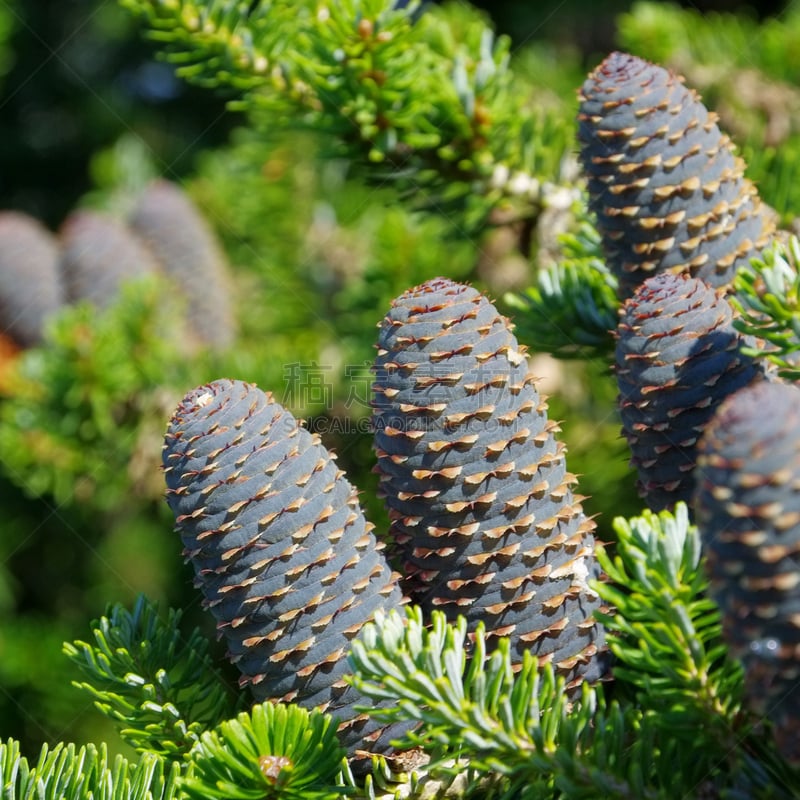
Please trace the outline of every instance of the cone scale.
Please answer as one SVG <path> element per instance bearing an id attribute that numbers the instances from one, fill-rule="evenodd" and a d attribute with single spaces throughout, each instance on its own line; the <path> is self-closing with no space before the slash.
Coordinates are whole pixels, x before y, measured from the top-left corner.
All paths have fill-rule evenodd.
<path id="1" fill-rule="evenodd" d="M 441 609 L 451 621 L 463 614 L 472 630 L 482 620 L 489 637 L 509 636 L 514 659 L 529 649 L 543 662 L 553 662 L 572 684 L 602 675 L 603 634 L 591 615 L 601 602 L 588 583 L 600 574 L 593 554 L 593 523 L 584 515 L 579 498 L 571 491 L 576 478 L 566 471 L 563 445 L 554 438 L 558 426 L 547 418 L 545 401 L 536 392 L 523 349 L 519 346 L 506 319 L 476 289 L 439 278 L 412 289 L 396 299 L 380 326 L 373 390 L 375 445 L 381 492 L 391 519 L 390 539 L 403 565 L 406 593 L 426 611 Z"/>

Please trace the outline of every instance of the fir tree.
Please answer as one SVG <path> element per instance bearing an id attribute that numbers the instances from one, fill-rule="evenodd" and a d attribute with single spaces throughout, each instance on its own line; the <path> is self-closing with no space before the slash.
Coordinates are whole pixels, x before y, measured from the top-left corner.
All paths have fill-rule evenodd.
<path id="1" fill-rule="evenodd" d="M 68 501 L 75 476 L 82 475 L 92 519 L 121 518 L 142 499 L 128 494 L 131 463 L 167 429 L 163 455 L 169 503 L 200 590 L 252 695 L 231 683 L 206 634 L 142 595 L 132 606 L 112 603 L 86 636 L 63 646 L 85 692 L 133 750 L 131 756 L 110 756 L 106 746 L 55 744 L 31 759 L 12 738 L 0 745 L 0 779 L 8 798 L 368 798 L 472 796 L 507 798 L 790 798 L 800 793 L 794 700 L 775 710 L 752 700 L 759 677 L 768 676 L 771 701 L 782 697 L 797 677 L 796 458 L 793 446 L 798 339 L 798 241 L 783 233 L 771 243 L 773 217 L 759 204 L 728 141 L 674 74 L 619 52 L 583 86 L 584 176 L 571 156 L 577 124 L 567 104 L 545 112 L 528 95 L 508 43 L 463 4 L 439 9 L 371 0 L 332 3 L 121 0 L 186 80 L 227 92 L 250 128 L 242 146 L 218 164 L 246 165 L 217 196 L 246 209 L 241 174 L 282 174 L 257 145 L 272 130 L 310 131 L 324 153 L 346 161 L 354 185 L 389 183 L 393 196 L 464 238 L 512 231 L 514 255 L 533 261 L 547 254 L 532 231 L 557 217 L 568 229 L 528 290 L 512 296 L 520 339 L 481 289 L 442 279 L 394 293 L 406 262 L 378 293 L 349 261 L 329 305 L 381 323 L 374 387 L 376 464 L 391 523 L 373 531 L 365 513 L 370 492 L 356 493 L 328 449 L 262 386 L 215 375 L 248 363 L 248 337 L 228 322 L 238 312 L 214 268 L 221 251 L 187 222 L 178 232 L 213 266 L 205 279 L 184 262 L 169 289 L 156 281 L 122 289 L 125 301 L 101 310 L 83 304 L 56 314 L 39 345 L 20 356 L 0 416 L 5 469 L 32 492 Z M 584 478 L 567 473 L 522 347 L 571 359 L 598 357 L 608 389 L 615 344 L 622 421 L 650 508 L 605 520 L 607 544 L 597 543 L 577 490 Z M 633 171 L 585 137 L 602 115 L 591 88 L 633 65 L 680 102 L 681 178 L 692 208 L 615 206 L 603 191 Z M 643 3 L 622 22 L 627 41 L 647 40 L 647 13 L 656 16 L 667 54 L 680 30 L 692 47 L 733 39 L 732 25 L 688 31 L 681 12 Z M 663 274 L 631 282 L 609 239 L 665 254 Z M 237 302 L 252 315 L 283 315 L 307 298 L 297 278 L 255 311 L 243 277 Z M 610 105 L 655 135 L 646 113 L 665 110 L 629 85 Z M 702 200 L 698 216 L 726 217 L 694 243 L 688 232 L 640 241 L 645 232 L 672 230 Z M 167 300 L 181 295 L 214 353 L 180 347 L 181 316 Z M 699 128 L 728 181 L 691 172 Z M 724 268 L 724 291 L 702 284 L 707 244 Z M 133 214 L 134 227 L 169 239 L 164 213 Z M 613 467 L 603 437 L 608 423 L 596 433 L 595 458 Z M 683 268 L 690 241 L 696 275 L 672 275 Z M 496 584 L 485 562 L 509 565 Z M 662 175 L 633 189 L 663 191 Z M 741 388 L 777 366 L 778 378 Z M 433 395 L 442 383 L 453 391 L 442 404 Z M 786 44 L 769 24 L 763 36 Z M 742 231 L 726 218 L 738 208 Z M 462 553 L 451 542 L 471 535 Z M 758 412 L 777 409 L 766 425 Z M 478 369 L 494 359 L 501 371 Z M 544 637 L 551 647 L 526 648 Z"/>

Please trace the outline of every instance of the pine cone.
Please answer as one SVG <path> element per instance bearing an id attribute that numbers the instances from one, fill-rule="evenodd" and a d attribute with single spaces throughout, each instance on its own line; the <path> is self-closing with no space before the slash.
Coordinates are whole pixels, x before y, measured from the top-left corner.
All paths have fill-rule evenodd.
<path id="1" fill-rule="evenodd" d="M 231 345 L 235 336 L 235 323 L 230 292 L 227 260 L 215 235 L 189 197 L 176 185 L 164 180 L 158 180 L 151 184 L 142 195 L 130 219 L 131 226 L 144 240 L 165 273 L 171 277 L 188 302 L 189 323 L 200 341 L 216 349 L 224 349 Z"/>
<path id="2" fill-rule="evenodd" d="M 553 661 L 572 683 L 599 678 L 604 668 L 604 634 L 591 615 L 601 603 L 586 581 L 600 576 L 593 552 L 593 522 L 584 515 L 579 499 L 570 489 L 576 478 L 566 471 L 562 444 L 553 437 L 559 426 L 547 418 L 545 401 L 536 393 L 523 349 L 518 344 L 507 321 L 477 290 L 439 277 L 409 291 L 397 298 L 380 326 L 374 385 L 374 428 L 380 489 L 391 518 L 391 536 L 403 561 L 408 595 L 425 610 L 441 609 L 452 620 L 464 614 L 472 630 L 482 620 L 489 636 L 509 636 L 515 659 L 529 649 L 543 661 Z"/>
<path id="3" fill-rule="evenodd" d="M 739 350 L 744 340 L 732 326 L 732 309 L 723 296 L 700 280 L 684 274 L 661 273 L 646 280 L 624 304 L 617 330 L 616 371 L 619 392 L 618 401 L 624 434 L 632 453 L 631 463 L 638 470 L 638 490 L 652 510 L 668 509 L 681 500 L 690 504 L 694 487 L 693 473 L 697 441 L 717 405 L 726 397 L 761 375 L 760 368 Z"/>
<path id="4" fill-rule="evenodd" d="M 60 231 L 61 257 L 61 271 L 68 300 L 72 302 L 86 300 L 103 309 L 111 304 L 117 296 L 121 285 L 124 281 L 141 277 L 156 272 L 157 266 L 152 255 L 126 225 L 112 216 L 96 211 L 75 211 L 67 217 Z"/>
<path id="5" fill-rule="evenodd" d="M 242 673 L 241 684 L 250 686 L 257 700 L 276 699 L 327 710 L 345 721 L 340 728 L 346 745 L 363 745 L 364 736 L 378 748 L 389 741 L 374 742 L 384 731 L 352 709 L 361 699 L 342 679 L 347 670 L 346 655 L 351 641 L 378 608 L 388 608 L 401 604 L 400 590 L 361 511 L 356 494 L 317 437 L 300 426 L 293 416 L 259 388 L 239 381 L 219 380 L 189 392 L 176 409 L 168 427 L 163 454 L 169 502 L 207 608 L 212 611 L 229 646 L 229 656 Z"/>
<path id="6" fill-rule="evenodd" d="M 619 277 L 621 298 L 627 298 L 643 280 L 657 271 L 686 271 L 715 287 L 729 285 L 737 268 L 765 247 L 775 230 L 774 215 L 761 203 L 754 185 L 744 177 L 744 162 L 734 154 L 730 138 L 718 130 L 716 114 L 705 109 L 696 92 L 686 89 L 679 78 L 665 69 L 625 53 L 613 52 L 588 77 L 579 93 L 578 136 L 581 146 L 580 160 L 588 177 L 589 205 L 596 215 L 610 269 Z"/>
<path id="7" fill-rule="evenodd" d="M 58 251 L 54 236 L 34 218 L 22 213 L 13 211 L 2 211 L 0 215 L 0 327 L 22 348 L 35 346 L 42 341 L 46 319 L 63 305 L 63 292 L 58 270 Z"/>
<path id="8" fill-rule="evenodd" d="M 719 407 L 698 444 L 696 514 L 704 545 L 711 590 L 723 613 L 723 632 L 734 654 L 744 662 L 748 696 L 756 713 L 770 717 L 775 725 L 779 744 L 785 756 L 800 765 L 800 572 L 797 561 L 800 550 L 800 390 L 792 384 L 759 382 L 732 395 Z"/>

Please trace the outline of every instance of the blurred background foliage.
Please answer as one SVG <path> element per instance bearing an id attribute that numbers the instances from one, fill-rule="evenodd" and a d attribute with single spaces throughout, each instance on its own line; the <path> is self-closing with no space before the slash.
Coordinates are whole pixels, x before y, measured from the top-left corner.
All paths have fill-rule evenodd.
<path id="1" fill-rule="evenodd" d="M 571 225 L 573 207 L 544 210 L 532 225 L 502 224 L 468 237 L 447 217 L 411 213 L 390 187 L 364 181 L 345 159 L 324 157 L 325 143 L 312 132 L 268 134 L 241 112 L 226 110 L 227 95 L 186 85 L 159 59 L 132 17 L 117 3 L 77 0 L 54 12 L 44 0 L 3 0 L 0 14 L 0 208 L 28 212 L 56 231 L 71 210 L 86 206 L 125 215 L 142 187 L 156 175 L 181 183 L 210 223 L 229 258 L 239 335 L 226 352 L 188 351 L 166 332 L 181 312 L 162 299 L 170 293 L 152 281 L 130 286 L 107 312 L 76 304 L 53 320 L 45 343 L 0 366 L 0 734 L 15 737 L 33 754 L 42 741 L 114 739 L 68 680 L 79 678 L 60 654 L 62 641 L 85 637 L 89 622 L 113 602 L 131 602 L 138 593 L 186 611 L 188 623 L 206 625 L 161 496 L 160 445 L 168 414 L 184 392 L 200 382 L 223 376 L 258 382 L 320 432 L 360 491 L 369 516 L 381 531 L 384 511 L 374 496 L 368 402 L 375 327 L 393 297 L 436 274 L 474 282 L 500 302 L 508 291 L 523 290 L 564 255 L 558 233 Z M 760 3 L 758 12 L 737 2 L 673 3 L 571 0 L 561 3 L 485 2 L 481 5 L 498 31 L 510 36 L 514 70 L 533 107 L 548 110 L 555 127 L 543 163 L 559 164 L 558 180 L 579 187 L 572 149 L 577 86 L 606 52 L 618 47 L 677 69 L 697 88 L 739 145 L 763 197 L 790 227 L 800 208 L 800 3 Z M 538 352 L 536 338 L 521 318 L 518 330 L 568 445 L 570 470 L 578 474 L 588 511 L 598 517 L 600 539 L 610 539 L 612 516 L 640 512 L 619 429 L 607 360 L 561 361 Z M 453 17 L 468 10 L 451 3 Z"/>

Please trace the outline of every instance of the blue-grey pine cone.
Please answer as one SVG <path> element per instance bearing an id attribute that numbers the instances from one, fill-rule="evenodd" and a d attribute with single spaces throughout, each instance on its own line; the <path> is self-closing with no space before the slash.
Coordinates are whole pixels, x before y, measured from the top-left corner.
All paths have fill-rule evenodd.
<path id="1" fill-rule="evenodd" d="M 141 236 L 165 274 L 169 276 L 186 299 L 189 326 L 201 342 L 220 351 L 230 346 L 235 338 L 236 326 L 232 300 L 228 262 L 218 239 L 196 206 L 180 187 L 165 180 L 156 180 L 145 189 L 128 221 L 134 231 Z"/>
<path id="2" fill-rule="evenodd" d="M 14 211 L 2 211 L 0 215 L 0 327 L 20 347 L 27 348 L 41 343 L 47 319 L 63 306 L 63 290 L 58 268 L 58 249 L 54 235 L 37 220 L 26 214 Z"/>
<path id="3" fill-rule="evenodd" d="M 742 338 L 732 325 L 733 311 L 719 290 L 714 290 L 701 280 L 684 274 L 660 273 L 645 280 L 623 306 L 617 332 L 615 368 L 619 391 L 618 402 L 624 434 L 632 454 L 631 463 L 637 470 L 639 491 L 653 510 L 671 509 L 678 501 L 692 502 L 697 441 L 715 409 L 724 398 L 761 375 L 761 370 L 751 358 L 741 353 Z"/>
<path id="4" fill-rule="evenodd" d="M 71 302 L 87 300 L 101 309 L 109 306 L 116 298 L 123 282 L 157 272 L 157 266 L 153 256 L 141 241 L 123 222 L 108 214 L 87 210 L 80 210 L 70 214 L 62 225 L 60 232 L 61 258 L 60 263 L 67 299 Z"/>
<path id="5" fill-rule="evenodd" d="M 724 634 L 734 654 L 743 661 L 750 704 L 756 712 L 772 719 L 780 748 L 787 758 L 800 765 L 800 570 L 797 563 L 800 552 L 800 390 L 793 384 L 759 382 L 732 395 L 718 408 L 699 443 L 697 463 L 696 519 L 702 536 L 712 595 L 722 609 Z"/>
<path id="6" fill-rule="evenodd" d="M 576 478 L 566 470 L 563 445 L 554 438 L 559 426 L 547 418 L 545 401 L 536 393 L 524 351 L 517 342 L 506 319 L 476 289 L 438 277 L 397 297 L 381 325 L 374 368 L 374 442 L 380 486 L 391 520 L 391 538 L 402 561 L 409 597 L 427 611 L 442 610 L 450 620 L 464 614 L 471 630 L 482 620 L 490 637 L 508 636 L 516 661 L 528 649 L 543 662 L 552 662 L 572 685 L 601 677 L 605 669 L 604 633 L 592 615 L 602 602 L 587 583 L 600 575 L 594 555 L 593 522 L 584 515 L 579 498 L 571 492 Z"/>
<path id="7" fill-rule="evenodd" d="M 579 94 L 578 133 L 581 163 L 588 178 L 589 205 L 596 215 L 610 269 L 619 277 L 621 298 L 628 297 L 645 278 L 659 271 L 686 271 L 716 287 L 730 284 L 737 268 L 763 249 L 776 229 L 774 215 L 761 203 L 754 185 L 744 177 L 744 163 L 733 152 L 731 141 L 717 126 L 717 115 L 705 108 L 695 92 L 686 88 L 676 74 L 627 53 L 613 52 L 588 76 Z"/>
<path id="8" fill-rule="evenodd" d="M 328 711 L 343 720 L 340 732 L 345 745 L 368 749 L 388 746 L 383 729 L 352 709 L 362 699 L 344 681 L 350 642 L 379 608 L 391 608 L 402 603 L 399 587 L 361 510 L 355 492 L 324 445 L 268 394 L 242 381 L 219 380 L 189 392 L 175 410 L 167 430 L 163 452 L 168 501 L 204 599 L 228 645 L 230 657 L 242 674 L 241 684 L 250 686 L 257 700 L 284 700 Z"/>

